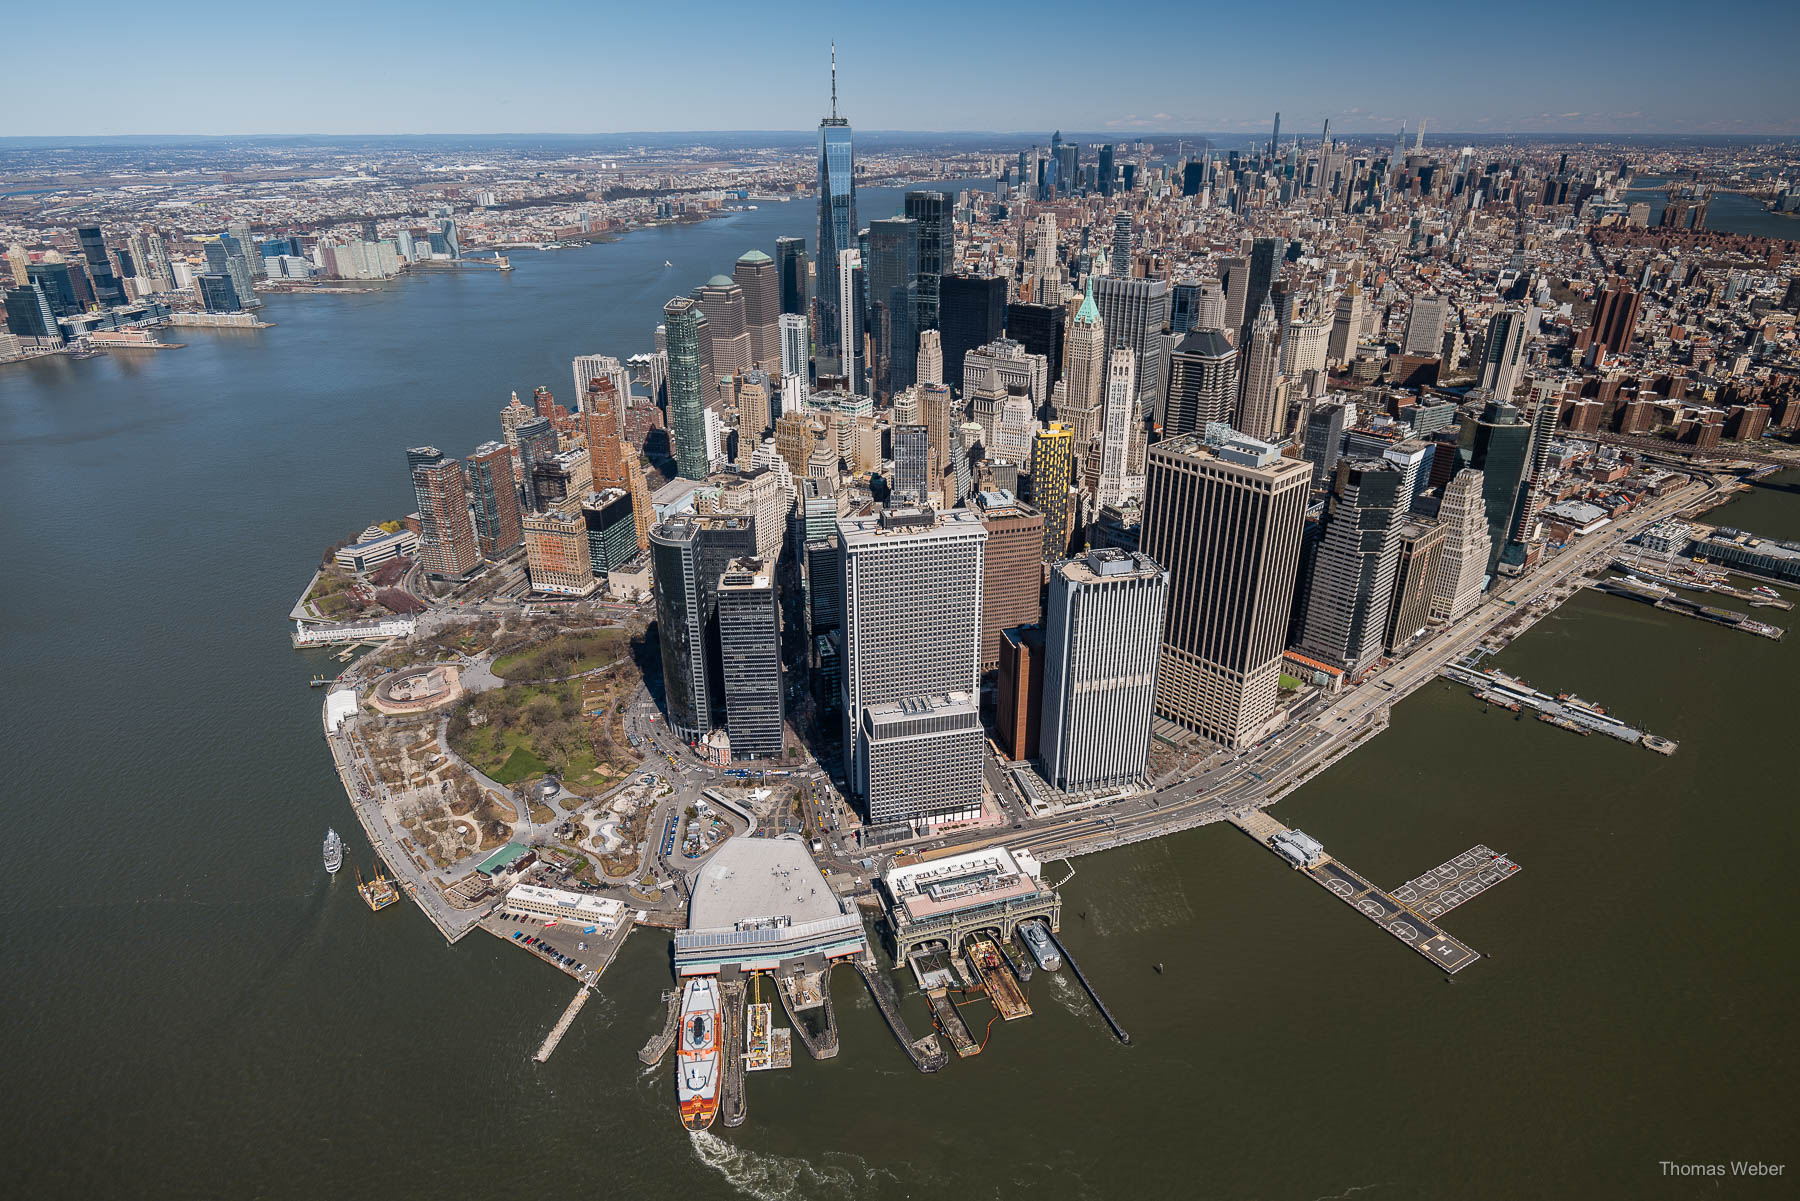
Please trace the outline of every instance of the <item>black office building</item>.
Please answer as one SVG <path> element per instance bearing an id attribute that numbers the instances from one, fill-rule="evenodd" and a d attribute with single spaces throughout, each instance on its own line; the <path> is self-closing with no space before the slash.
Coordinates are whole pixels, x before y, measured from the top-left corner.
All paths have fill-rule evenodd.
<path id="1" fill-rule="evenodd" d="M 1005 279 L 963 275 L 947 275 L 942 278 L 940 294 L 940 329 L 945 383 L 960 391 L 963 384 L 963 362 L 966 353 L 998 338 L 1006 328 L 1006 283 Z"/>
<path id="2" fill-rule="evenodd" d="M 1044 355 L 1048 361 L 1048 377 L 1052 382 L 1061 378 L 1064 334 L 1067 312 L 1061 306 L 1013 303 L 1006 307 L 1006 335 L 1023 345 L 1028 353 Z"/>
<path id="3" fill-rule="evenodd" d="M 938 328 L 940 279 L 954 258 L 954 234 L 951 199 L 946 193 L 934 191 L 909 191 L 904 197 L 904 215 L 918 222 L 916 327 L 919 331 Z"/>
<path id="4" fill-rule="evenodd" d="M 1114 147 L 1110 144 L 1105 144 L 1100 149 L 1098 155 L 1098 181 L 1100 193 L 1104 196 L 1112 196 L 1114 189 L 1115 166 L 1114 161 Z"/>
<path id="5" fill-rule="evenodd" d="M 917 317 L 919 285 L 917 270 L 921 222 L 904 216 L 870 222 L 866 278 L 869 294 L 869 324 L 872 348 L 871 374 L 876 394 L 888 399 L 916 382 L 916 365 L 919 340 Z"/>
<path id="6" fill-rule="evenodd" d="M 717 587 L 718 640 L 726 726 L 732 759 L 779 757 L 783 751 L 784 701 L 780 651 L 780 612 L 773 572 L 762 560 L 752 557 L 733 560 L 719 576 Z"/>
<path id="7" fill-rule="evenodd" d="M 127 301 L 126 294 L 112 267 L 100 226 L 78 227 L 77 233 L 92 281 L 96 300 L 103 306 L 124 305 Z"/>
<path id="8" fill-rule="evenodd" d="M 807 311 L 808 288 L 807 281 L 807 256 L 805 238 L 786 236 L 776 239 L 776 260 L 780 292 L 780 313 L 805 315 Z"/>

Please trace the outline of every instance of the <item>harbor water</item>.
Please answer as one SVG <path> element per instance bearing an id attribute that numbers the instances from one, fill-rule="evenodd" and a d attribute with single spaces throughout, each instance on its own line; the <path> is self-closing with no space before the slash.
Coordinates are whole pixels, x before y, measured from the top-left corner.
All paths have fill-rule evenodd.
<path id="1" fill-rule="evenodd" d="M 636 932 L 546 1065 L 532 1057 L 570 998 L 567 977 L 479 932 L 450 949 L 411 904 L 370 914 L 348 869 L 328 879 L 318 861 L 324 828 L 358 832 L 319 732 L 319 694 L 304 685 L 336 661 L 290 650 L 282 619 L 327 543 L 412 507 L 401 451 L 424 441 L 458 454 L 496 433 L 506 393 L 544 383 L 566 395 L 571 355 L 646 350 L 659 305 L 782 234 L 812 235 L 803 202 L 573 251 L 516 254 L 513 273 L 426 274 L 366 295 L 277 297 L 260 333 L 184 331 L 185 350 L 0 368 L 0 665 L 8 773 L 0 957 L 7 1000 L 0 1150 L 14 1197 L 429 1198 L 470 1190 L 508 1199 L 590 1188 L 621 1197 L 895 1198 L 931 1196 L 1314 1198 L 1691 1197 L 1695 1182 L 1663 1177 L 1658 1161 L 1761 1160 L 1799 1165 L 1792 1116 L 1800 1030 L 1792 998 L 1795 813 L 1790 744 L 1800 637 L 1774 644 L 1607 596 L 1582 594 L 1491 662 L 1549 692 L 1572 690 L 1682 744 L 1672 759 L 1492 710 L 1445 682 L 1398 705 L 1391 728 L 1273 810 L 1376 883 L 1391 888 L 1479 842 L 1511 855 L 1525 870 L 1451 913 L 1443 924 L 1486 957 L 1449 980 L 1228 825 L 1076 860 L 1061 936 L 1133 1039 L 1121 1047 L 1065 970 L 1033 977 L 1029 1020 L 995 1024 L 985 1053 L 924 1077 L 908 1066 L 853 972 L 833 976 L 843 1053 L 748 1079 L 749 1124 L 691 1137 L 678 1126 L 668 1066 L 646 1071 L 635 1052 L 662 1023 L 668 944 L 656 931 Z M 1708 518 L 1787 538 L 1800 534 L 1800 479 L 1790 472 Z M 898 192 L 868 192 L 863 219 L 892 211 Z M 1776 1197 L 1783 1183 L 1725 1181 L 1732 1190 Z M 346 857 L 366 870 L 373 858 L 357 832 Z M 924 1033 L 925 1005 L 909 994 L 907 1018 Z"/>

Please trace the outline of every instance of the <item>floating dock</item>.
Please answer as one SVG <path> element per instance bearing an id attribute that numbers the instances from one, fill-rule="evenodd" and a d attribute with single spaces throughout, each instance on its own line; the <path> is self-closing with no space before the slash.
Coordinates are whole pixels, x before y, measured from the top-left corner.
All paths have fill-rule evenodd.
<path id="1" fill-rule="evenodd" d="M 534 1057 L 536 1062 L 543 1063 L 549 1059 L 590 995 L 590 990 L 584 986 L 578 989 L 560 1019 L 550 1032 Z"/>
<path id="2" fill-rule="evenodd" d="M 950 1000 L 948 990 L 934 987 L 925 994 L 937 1028 L 950 1042 L 953 1049 L 959 1058 L 967 1058 L 981 1053 L 982 1045 L 975 1042 L 956 1004 Z"/>
<path id="3" fill-rule="evenodd" d="M 740 1126 L 747 1120 L 747 1098 L 745 1084 L 746 1059 L 745 1006 L 745 987 L 742 979 L 719 981 L 722 1008 L 720 1042 L 724 1058 L 720 1113 L 727 1128 Z"/>
<path id="4" fill-rule="evenodd" d="M 788 1028 L 774 1026 L 772 1019 L 772 1004 L 767 1002 L 754 1002 L 748 1006 L 746 1024 L 745 1067 L 747 1071 L 762 1071 L 788 1068 L 792 1066 L 791 1033 Z"/>
<path id="5" fill-rule="evenodd" d="M 828 985 L 829 971 L 828 967 L 822 970 L 775 976 L 777 992 L 789 1019 L 790 1026 L 812 1058 L 820 1060 L 836 1057 L 841 1047 Z"/>

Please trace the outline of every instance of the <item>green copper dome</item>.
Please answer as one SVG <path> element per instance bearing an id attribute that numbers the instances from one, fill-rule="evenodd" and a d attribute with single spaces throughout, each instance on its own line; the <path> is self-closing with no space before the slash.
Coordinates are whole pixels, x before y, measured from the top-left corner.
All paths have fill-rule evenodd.
<path id="1" fill-rule="evenodd" d="M 741 256 L 738 262 L 756 264 L 773 262 L 770 256 L 759 250 L 752 249 Z"/>
<path id="2" fill-rule="evenodd" d="M 1091 272 L 1087 280 L 1085 297 L 1076 315 L 1076 321 L 1081 324 L 1088 325 L 1096 325 L 1100 323 L 1100 315 L 1093 299 L 1092 286 L 1092 277 Z"/>
<path id="3" fill-rule="evenodd" d="M 719 273 L 708 280 L 706 286 L 713 287 L 729 287 L 734 285 L 735 281 L 729 277 Z"/>

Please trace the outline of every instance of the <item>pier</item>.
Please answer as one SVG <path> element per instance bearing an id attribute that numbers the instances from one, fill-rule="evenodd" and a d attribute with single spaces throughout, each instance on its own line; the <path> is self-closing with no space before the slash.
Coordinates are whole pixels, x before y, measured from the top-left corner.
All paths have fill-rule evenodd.
<path id="1" fill-rule="evenodd" d="M 839 1036 L 829 989 L 829 967 L 819 970 L 775 975 L 777 992 L 794 1033 L 814 1060 L 834 1058 L 840 1051 Z"/>
<path id="2" fill-rule="evenodd" d="M 664 1027 L 645 1044 L 637 1056 L 646 1066 L 657 1066 L 674 1044 L 679 1030 L 681 999 L 680 988 L 665 993 L 667 1014 Z"/>
<path id="3" fill-rule="evenodd" d="M 1518 871 L 1517 865 L 1480 845 L 1389 894 L 1370 883 L 1362 876 L 1317 848 L 1317 854 L 1305 863 L 1294 863 L 1276 842 L 1277 836 L 1296 833 L 1263 811 L 1253 811 L 1228 820 L 1365 917 L 1452 976 L 1481 957 L 1478 953 L 1436 925 L 1430 917 L 1445 911 Z M 1409 907 L 1400 894 L 1405 893 L 1418 908 Z"/>
<path id="4" fill-rule="evenodd" d="M 1008 966 L 999 947 L 991 937 L 977 936 L 969 939 L 965 946 L 965 956 L 978 986 L 987 994 L 997 1012 L 1007 1022 L 1030 1016 L 1032 1010 L 1020 984 Z"/>
<path id="5" fill-rule="evenodd" d="M 1549 695 L 1516 678 L 1497 671 L 1486 671 L 1470 666 L 1466 661 L 1443 665 L 1439 675 L 1470 687 L 1474 697 L 1517 713 L 1526 707 L 1536 710 L 1545 722 L 1577 734 L 1600 733 L 1627 743 L 1639 745 L 1662 754 L 1672 754 L 1678 743 L 1635 728 L 1571 694 Z"/>
<path id="6" fill-rule="evenodd" d="M 547 1036 L 534 1058 L 537 1063 L 544 1063 L 549 1059 L 570 1027 L 575 1018 L 591 994 L 589 989 L 584 985 L 578 989 L 559 1020 Z"/>
<path id="7" fill-rule="evenodd" d="M 1129 1034 L 1122 1028 L 1080 968 L 1077 961 L 1053 930 L 1046 924 L 1045 929 L 1060 955 L 1109 1027 L 1122 1044 L 1129 1046 L 1131 1042 Z"/>
<path id="8" fill-rule="evenodd" d="M 741 978 L 727 981 L 721 977 L 719 984 L 722 1007 L 720 1041 L 724 1062 L 720 1109 L 726 1127 L 740 1127 L 747 1119 L 746 1071 L 745 986 Z"/>
<path id="9" fill-rule="evenodd" d="M 891 982 L 882 973 L 872 954 L 866 952 L 853 960 L 857 971 L 861 975 L 885 1021 L 908 1057 L 920 1072 L 937 1072 L 947 1065 L 948 1057 L 940 1048 L 933 1034 L 917 1040 L 913 1039 L 899 1010 L 899 998 Z"/>
<path id="10" fill-rule="evenodd" d="M 1673 589 L 1661 585 L 1624 579 L 1605 579 L 1590 584 L 1596 590 L 1649 604 L 1662 610 L 1681 614 L 1748 633 L 1778 641 L 1785 637 L 1785 628 L 1759 621 L 1739 611 L 1704 605 L 1677 596 Z"/>
<path id="11" fill-rule="evenodd" d="M 936 1027 L 950 1042 L 953 1049 L 959 1058 L 967 1058 L 981 1053 L 982 1045 L 975 1042 L 955 1002 L 951 1000 L 947 989 L 934 988 L 925 993 Z"/>

